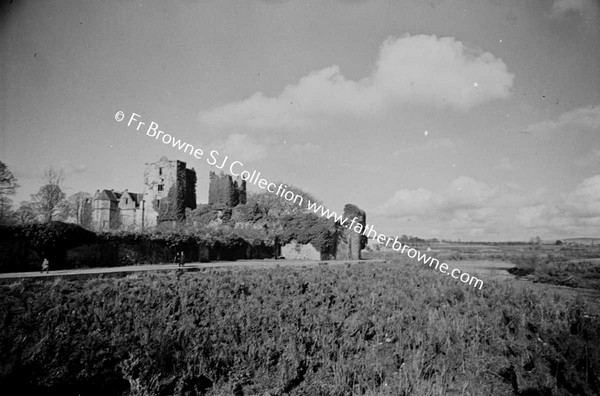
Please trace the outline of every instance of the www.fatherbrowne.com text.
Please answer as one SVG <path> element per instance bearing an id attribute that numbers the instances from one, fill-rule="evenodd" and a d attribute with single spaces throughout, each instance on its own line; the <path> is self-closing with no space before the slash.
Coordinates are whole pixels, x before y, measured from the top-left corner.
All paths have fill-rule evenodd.
<path id="1" fill-rule="evenodd" d="M 373 225 L 361 225 L 356 217 L 349 219 L 313 202 L 290 190 L 286 190 L 287 185 L 272 183 L 261 177 L 261 173 L 255 170 L 250 171 L 244 168 L 244 164 L 236 160 L 230 160 L 228 156 L 222 157 L 218 150 L 206 151 L 207 155 L 205 157 L 205 150 L 190 143 L 177 138 L 171 134 L 159 129 L 159 125 L 153 121 L 147 123 L 141 120 L 141 115 L 132 112 L 127 123 L 127 127 L 133 127 L 135 131 L 142 132 L 147 136 L 170 146 L 199 160 L 205 159 L 208 164 L 222 170 L 227 169 L 232 176 L 239 176 L 249 184 L 253 184 L 292 203 L 302 207 L 306 204 L 306 209 L 325 218 L 333 220 L 357 233 L 376 240 L 379 244 L 389 247 L 398 252 L 407 254 L 409 258 L 416 258 L 420 262 L 460 281 L 481 289 L 483 285 L 483 281 L 457 269 L 450 269 L 447 264 L 425 254 L 399 241 L 397 237 L 389 237 L 376 231 Z M 115 121 L 120 122 L 125 120 L 125 113 L 118 110 L 115 114 Z"/>

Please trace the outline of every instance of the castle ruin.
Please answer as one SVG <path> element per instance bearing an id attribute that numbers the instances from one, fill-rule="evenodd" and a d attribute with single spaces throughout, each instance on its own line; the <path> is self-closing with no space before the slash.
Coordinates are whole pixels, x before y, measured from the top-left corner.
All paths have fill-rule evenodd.
<path id="1" fill-rule="evenodd" d="M 240 204 L 246 204 L 246 181 L 242 179 L 238 176 L 234 181 L 231 175 L 221 173 L 217 175 L 215 172 L 211 171 L 210 174 L 208 205 L 224 205 L 228 207 L 234 207 Z"/>
<path id="2" fill-rule="evenodd" d="M 163 222 L 173 222 L 182 221 L 185 217 L 185 208 L 196 209 L 196 172 L 192 169 L 187 169 L 185 162 L 176 160 L 172 161 L 163 156 L 157 162 L 145 164 L 142 193 L 133 193 L 126 190 L 122 192 L 111 190 L 97 190 L 92 199 L 92 229 L 99 231 L 122 229 L 139 230 L 149 227 L 153 227 Z"/>
<path id="3" fill-rule="evenodd" d="M 145 226 L 155 226 L 161 222 L 175 222 L 185 220 L 185 208 L 196 209 L 196 172 L 192 169 L 186 169 L 186 162 L 175 160 L 172 161 L 163 156 L 160 160 L 154 163 L 146 163 L 144 174 L 144 186 L 143 199 L 146 203 L 146 211 L 148 222 L 145 222 Z"/>
<path id="4" fill-rule="evenodd" d="M 163 156 L 156 162 L 145 164 L 142 193 L 136 193 L 125 190 L 121 192 L 113 190 L 97 190 L 92 199 L 92 229 L 96 231 L 120 230 L 138 231 L 164 224 L 171 225 L 181 224 L 186 218 L 185 209 L 196 209 L 196 172 L 192 169 L 188 169 L 185 162 L 169 159 Z M 354 219 L 354 229 L 348 226 L 337 228 L 333 236 L 334 242 L 329 251 L 319 251 L 310 243 L 298 243 L 295 239 L 276 249 L 276 256 L 298 259 L 327 260 L 331 259 L 342 260 L 361 260 L 361 251 L 365 246 L 368 238 L 355 230 L 366 228 L 366 212 L 354 205 L 348 203 L 344 208 L 344 219 Z M 234 179 L 231 175 L 210 171 L 209 178 L 208 204 L 200 206 L 202 212 L 193 214 L 206 224 L 214 222 L 215 212 L 218 225 L 230 219 L 237 209 L 242 208 L 238 214 L 248 210 L 241 206 L 247 203 L 246 181 L 238 176 Z M 265 224 L 259 225 L 260 230 L 264 228 Z"/>
<path id="5" fill-rule="evenodd" d="M 358 232 L 354 229 L 347 226 L 345 228 L 341 228 L 336 249 L 335 257 L 339 260 L 342 259 L 357 260 L 361 260 L 361 250 L 365 248 L 367 243 L 367 237 Z M 366 226 L 366 212 L 353 204 L 346 204 L 344 207 L 344 218 L 348 219 L 352 219 L 356 218 L 356 224 L 360 226 L 360 230 L 364 230 Z"/>

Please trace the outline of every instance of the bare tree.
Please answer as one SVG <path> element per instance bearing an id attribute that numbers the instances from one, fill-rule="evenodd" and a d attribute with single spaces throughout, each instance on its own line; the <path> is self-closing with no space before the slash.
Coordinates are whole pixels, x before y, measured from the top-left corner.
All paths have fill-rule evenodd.
<path id="1" fill-rule="evenodd" d="M 14 195 L 18 187 L 17 180 L 4 162 L 0 161 L 0 224 L 7 224 L 13 221 L 12 200 L 7 196 Z"/>
<path id="2" fill-rule="evenodd" d="M 12 173 L 8 168 L 4 162 L 0 161 L 0 196 L 14 195 L 16 190 L 20 186 L 17 184 L 17 180 Z"/>
<path id="3" fill-rule="evenodd" d="M 64 219 L 67 213 L 65 202 L 66 195 L 63 191 L 63 187 L 64 175 L 63 171 L 50 167 L 44 174 L 44 184 L 37 193 L 31 195 L 32 203 L 36 214 L 42 222 L 47 222 Z"/>
<path id="4" fill-rule="evenodd" d="M 13 220 L 13 216 L 14 214 L 12 210 L 12 200 L 7 197 L 3 195 L 0 195 L 0 225 L 10 224 Z"/>
<path id="5" fill-rule="evenodd" d="M 27 224 L 35 222 L 37 217 L 34 209 L 31 202 L 23 201 L 18 209 L 14 213 L 14 217 L 15 221 L 19 224 Z"/>

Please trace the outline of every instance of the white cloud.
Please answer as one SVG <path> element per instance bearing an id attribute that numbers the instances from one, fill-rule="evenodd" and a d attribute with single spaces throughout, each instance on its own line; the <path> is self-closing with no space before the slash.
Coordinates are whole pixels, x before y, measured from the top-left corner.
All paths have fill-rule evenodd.
<path id="1" fill-rule="evenodd" d="M 503 234 L 503 238 L 513 238 L 518 232 L 515 228 L 515 219 L 521 225 L 527 225 L 527 228 L 539 227 L 539 220 L 545 218 L 551 208 L 540 203 L 547 201 L 548 194 L 545 189 L 534 190 L 522 189 L 516 186 L 500 188 L 466 176 L 461 176 L 453 181 L 439 193 L 421 188 L 414 190 L 403 189 L 395 192 L 393 196 L 373 211 L 374 217 L 393 218 L 396 223 L 406 226 L 415 225 L 425 230 L 429 236 L 435 227 L 436 232 L 468 237 L 478 237 Z"/>
<path id="2" fill-rule="evenodd" d="M 436 232 L 475 237 L 498 235 L 502 234 L 504 238 L 521 238 L 527 234 L 561 238 L 571 236 L 585 236 L 596 235 L 600 226 L 600 174 L 584 180 L 569 193 L 559 197 L 549 194 L 546 189 L 531 190 L 512 185 L 502 189 L 465 176 L 455 179 L 442 191 L 438 193 L 421 188 L 415 190 L 403 189 L 396 191 L 392 197 L 373 211 L 373 216 L 387 219 L 390 218 L 403 226 L 420 228 L 428 234 L 435 228 Z"/>
<path id="3" fill-rule="evenodd" d="M 416 190 L 412 190 L 402 189 L 395 192 L 393 196 L 382 205 L 375 210 L 375 214 L 386 215 L 393 217 L 401 217 L 423 215 L 434 210 L 436 205 L 434 194 L 430 191 L 421 188 Z"/>
<path id="4" fill-rule="evenodd" d="M 496 190 L 490 187 L 485 183 L 466 176 L 462 176 L 452 181 L 449 187 L 441 197 L 440 208 L 445 211 L 455 211 L 461 209 L 475 209 L 482 208 L 487 205 L 491 198 L 496 194 Z"/>
<path id="5" fill-rule="evenodd" d="M 211 143 L 210 147 L 218 150 L 220 154 L 220 157 L 228 156 L 234 160 L 245 161 L 257 161 L 267 157 L 267 146 L 252 139 L 246 135 L 235 133 L 229 136 L 225 141 L 219 140 Z"/>
<path id="6" fill-rule="evenodd" d="M 521 224 L 526 227 L 529 227 L 535 224 L 536 220 L 549 213 L 549 208 L 544 204 L 540 204 L 533 206 L 525 207 L 520 209 L 517 214 L 517 218 Z"/>
<path id="7" fill-rule="evenodd" d="M 374 85 L 394 99 L 412 102 L 414 101 L 443 106 L 449 106 L 466 109 L 493 99 L 508 97 L 514 75 L 507 72 L 505 63 L 488 52 L 482 52 L 468 47 L 451 37 L 438 38 L 435 36 L 419 35 L 417 36 L 404 36 L 398 39 L 390 38 L 382 45 L 376 71 L 373 77 Z"/>
<path id="8" fill-rule="evenodd" d="M 571 192 L 554 204 L 541 204 L 524 207 L 518 211 L 516 218 L 521 226 L 532 229 L 552 231 L 559 235 L 587 235 L 592 233 L 596 234 L 600 223 L 600 174 L 584 180 Z"/>
<path id="9" fill-rule="evenodd" d="M 511 210 L 515 208 L 519 208 L 537 205 L 543 202 L 547 201 L 547 197 L 549 196 L 547 187 L 543 187 L 533 190 L 530 188 L 522 188 L 512 183 L 506 183 L 506 189 L 496 195 L 491 204 L 496 208 L 503 208 Z"/>
<path id="10" fill-rule="evenodd" d="M 455 217 L 465 219 L 473 216 L 477 217 L 489 211 L 488 207 L 491 200 L 496 194 L 496 190 L 484 183 L 465 176 L 461 176 L 451 182 L 447 189 L 439 194 L 435 194 L 431 191 L 421 188 L 414 190 L 402 189 L 395 192 L 393 196 L 375 210 L 375 214 L 393 217 L 403 217 L 446 218 Z"/>
<path id="11" fill-rule="evenodd" d="M 576 187 L 574 191 L 567 196 L 565 203 L 567 208 L 571 214 L 580 217 L 600 217 L 600 175 L 596 175 L 596 176 L 586 179 Z"/>
<path id="12" fill-rule="evenodd" d="M 587 106 L 564 113 L 556 120 L 546 120 L 532 125 L 526 128 L 526 132 L 531 132 L 544 133 L 558 131 L 570 132 L 583 130 L 588 131 L 596 130 L 600 129 L 600 106 Z"/>
<path id="13" fill-rule="evenodd" d="M 509 96 L 514 76 L 508 72 L 504 62 L 489 53 L 470 48 L 453 38 L 422 35 L 406 35 L 399 38 L 390 37 L 383 43 L 373 73 L 359 81 L 348 80 L 341 72 L 339 66 L 332 66 L 311 72 L 296 83 L 286 86 L 278 96 L 269 97 L 259 92 L 244 100 L 223 105 L 202 113 L 200 117 L 202 122 L 214 128 L 237 128 L 270 129 L 307 126 L 317 119 L 333 117 L 369 117 L 383 114 L 395 105 L 406 103 L 431 105 L 438 107 L 449 107 L 464 110 L 492 100 Z"/>

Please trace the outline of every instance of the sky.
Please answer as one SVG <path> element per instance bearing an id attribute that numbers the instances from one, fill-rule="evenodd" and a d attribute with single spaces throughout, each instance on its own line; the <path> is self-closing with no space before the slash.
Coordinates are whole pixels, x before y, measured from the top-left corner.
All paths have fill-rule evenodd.
<path id="1" fill-rule="evenodd" d="M 41 188 L 43 171 L 51 166 L 65 170 L 67 194 L 106 188 L 142 192 L 144 164 L 166 157 L 185 161 L 198 173 L 197 201 L 207 203 L 209 164 L 161 143 L 115 119 L 116 112 L 139 114 L 141 120 L 209 152 L 214 149 L 270 180 L 295 185 L 320 199 L 329 208 L 340 213 L 347 202 L 366 210 L 367 220 L 379 233 L 457 240 L 490 241 L 600 237 L 600 2 L 596 0 L 368 0 L 286 1 L 282 0 L 66 1 L 15 0 L 0 7 L 0 156 L 21 184 L 13 201 L 17 204 Z"/>

